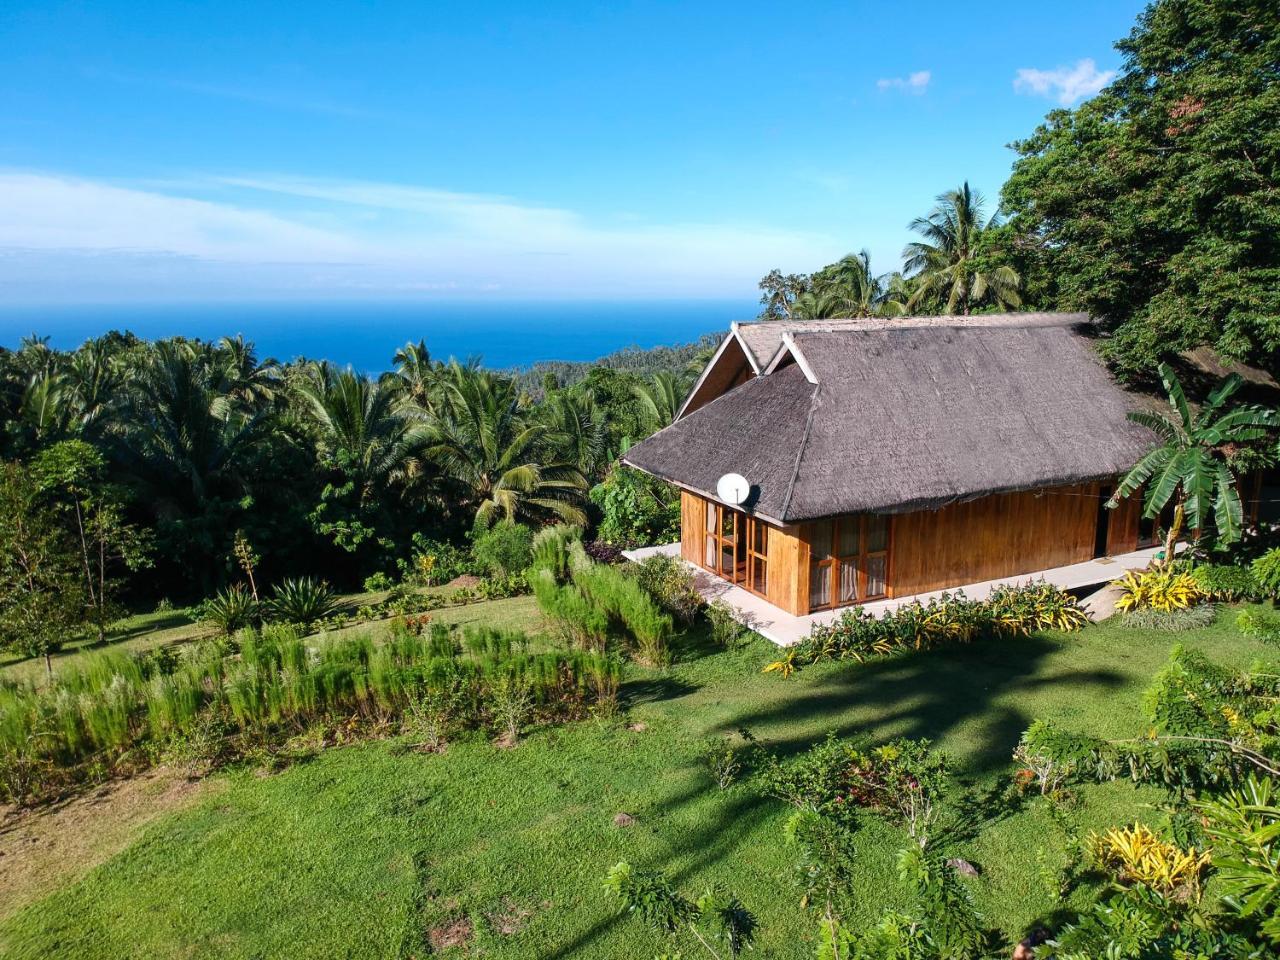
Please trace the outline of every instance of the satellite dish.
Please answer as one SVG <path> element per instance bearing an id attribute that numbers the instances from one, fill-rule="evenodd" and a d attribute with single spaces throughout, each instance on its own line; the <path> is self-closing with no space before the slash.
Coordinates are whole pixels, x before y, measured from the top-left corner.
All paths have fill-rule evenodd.
<path id="1" fill-rule="evenodd" d="M 720 478 L 717 483 L 717 495 L 721 501 L 731 505 L 738 506 L 746 501 L 750 493 L 750 485 L 744 477 L 735 473 L 727 473 Z"/>

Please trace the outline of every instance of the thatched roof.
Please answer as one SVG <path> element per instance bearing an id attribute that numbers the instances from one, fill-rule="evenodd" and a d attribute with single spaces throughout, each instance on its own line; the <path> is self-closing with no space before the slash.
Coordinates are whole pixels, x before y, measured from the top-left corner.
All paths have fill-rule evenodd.
<path id="1" fill-rule="evenodd" d="M 941 318 L 770 324 L 779 345 L 761 375 L 729 391 L 629 450 L 624 460 L 632 466 L 713 498 L 718 478 L 729 471 L 743 474 L 754 487 L 748 509 L 783 524 L 854 512 L 902 512 L 939 506 L 992 493 L 1039 488 L 1112 477 L 1128 469 L 1153 441 L 1150 433 L 1126 420 L 1138 401 L 1119 387 L 1098 360 L 1077 315 L 1024 314 L 974 318 Z M 761 332 L 753 329 L 752 349 L 766 349 Z"/>

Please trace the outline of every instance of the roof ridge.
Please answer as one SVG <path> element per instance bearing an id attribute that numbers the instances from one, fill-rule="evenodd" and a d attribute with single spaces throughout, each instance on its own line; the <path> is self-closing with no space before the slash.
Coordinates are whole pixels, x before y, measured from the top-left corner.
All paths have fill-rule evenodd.
<path id="1" fill-rule="evenodd" d="M 786 523 L 790 505 L 799 475 L 801 462 L 810 437 L 812 425 L 822 386 L 821 382 L 814 383 L 814 389 L 806 419 L 805 425 L 798 448 L 792 472 L 779 515 L 779 519 Z"/>

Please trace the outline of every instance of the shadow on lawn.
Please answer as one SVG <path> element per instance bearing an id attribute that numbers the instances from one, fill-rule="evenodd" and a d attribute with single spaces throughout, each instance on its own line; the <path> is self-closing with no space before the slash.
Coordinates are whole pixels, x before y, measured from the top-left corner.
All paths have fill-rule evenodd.
<path id="1" fill-rule="evenodd" d="M 962 725 L 978 722 L 974 751 L 957 758 L 961 797 L 940 841 L 951 843 L 972 839 L 983 826 L 1016 814 L 1021 802 L 1005 796 L 1005 784 L 992 776 L 1008 766 L 1014 748 L 1033 717 L 1009 702 L 1046 687 L 1064 687 L 1094 693 L 1122 686 L 1126 677 L 1113 670 L 1063 670 L 1041 676 L 1044 659 L 1061 650 L 1062 641 L 1034 635 L 1025 639 L 982 641 L 963 647 L 915 652 L 862 664 L 850 663 L 786 681 L 794 695 L 748 707 L 717 725 L 722 734 L 746 728 L 758 734 L 763 748 L 783 757 L 799 754 L 832 733 L 842 737 L 870 736 L 878 742 L 895 737 L 940 739 Z M 643 865 L 663 872 L 678 886 L 709 867 L 732 857 L 763 822 L 777 817 L 780 807 L 749 788 L 736 791 L 705 824 L 662 861 Z M 660 815 L 672 815 L 716 788 L 708 776 L 663 800 Z M 622 917 L 612 917 L 595 924 L 567 944 L 558 945 L 557 955 L 567 955 L 593 942 Z M 662 678 L 636 683 L 654 687 L 646 699 L 668 699 L 686 693 L 679 681 Z"/>
<path id="2" fill-rule="evenodd" d="M 1127 681 L 1123 674 L 1112 670 L 1067 670 L 1041 675 L 1043 660 L 1061 649 L 1061 641 L 1034 635 L 1011 643 L 1007 640 L 980 641 L 963 647 L 914 652 L 874 661 L 837 667 L 809 680 L 803 672 L 792 682 L 796 695 L 747 710 L 721 725 L 726 730 L 744 727 L 760 733 L 770 750 L 784 756 L 800 753 L 831 732 L 841 737 L 871 736 L 878 741 L 898 737 L 940 739 L 957 727 L 977 721 L 982 725 L 974 740 L 978 748 L 962 760 L 961 773 L 983 775 L 1005 766 L 1032 717 L 1014 705 L 1020 695 L 1050 687 L 1067 687 L 1078 691 L 1115 689 Z M 798 731 L 778 738 L 770 734 L 779 727 Z"/>

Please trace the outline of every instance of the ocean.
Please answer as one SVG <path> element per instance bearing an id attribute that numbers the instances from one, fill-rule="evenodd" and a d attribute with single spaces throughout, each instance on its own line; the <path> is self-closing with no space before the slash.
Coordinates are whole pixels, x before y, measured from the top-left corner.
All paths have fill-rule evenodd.
<path id="1" fill-rule="evenodd" d="M 759 309 L 752 300 L 667 300 L 610 302 L 513 302 L 509 301 L 393 303 L 230 303 L 0 307 L 0 346 L 14 348 L 26 334 L 49 336 L 51 345 L 65 350 L 111 330 L 127 330 L 148 339 L 179 335 L 204 340 L 240 334 L 257 345 L 259 356 L 285 361 L 299 357 L 326 359 L 374 374 L 390 368 L 395 350 L 408 341 L 424 340 L 432 356 L 437 359 L 480 357 L 485 366 L 502 369 L 524 367 L 541 360 L 589 361 L 627 346 L 649 347 L 693 342 L 705 334 L 726 331 L 731 321 L 752 318 Z"/>

